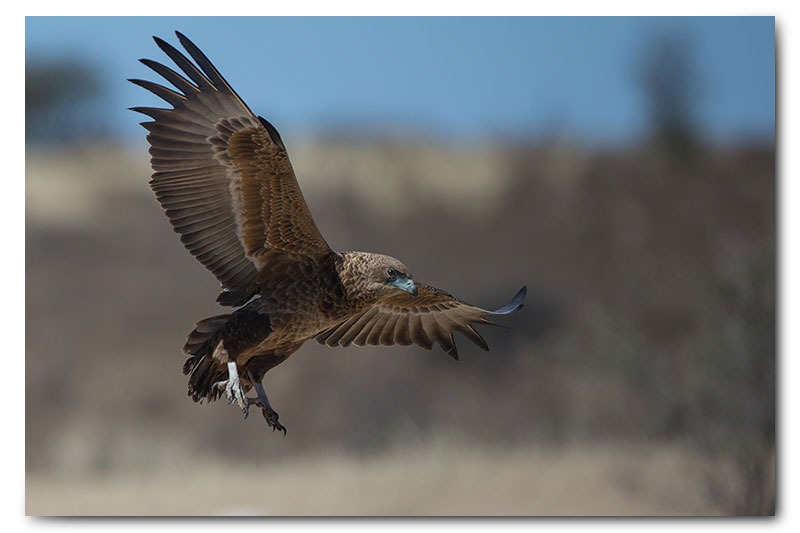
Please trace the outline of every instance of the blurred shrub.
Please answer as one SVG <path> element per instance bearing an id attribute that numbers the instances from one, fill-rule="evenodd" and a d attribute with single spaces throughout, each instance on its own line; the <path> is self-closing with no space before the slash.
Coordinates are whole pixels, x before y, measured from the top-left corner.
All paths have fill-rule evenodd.
<path id="1" fill-rule="evenodd" d="M 692 118 L 696 110 L 701 82 L 695 59 L 693 43 L 686 36 L 676 33 L 664 33 L 653 38 L 649 46 L 645 48 L 639 71 L 639 80 L 647 102 L 651 125 L 653 140 L 676 159 L 683 160 L 693 156 L 697 142 L 696 125 Z"/>
<path id="2" fill-rule="evenodd" d="M 26 121 L 26 142 L 49 144 L 62 144 L 83 141 L 97 136 L 105 129 L 103 119 L 96 109 L 102 107 L 97 103 L 104 97 L 105 91 L 99 76 L 93 67 L 78 58 L 26 57 L 25 91 Z"/>

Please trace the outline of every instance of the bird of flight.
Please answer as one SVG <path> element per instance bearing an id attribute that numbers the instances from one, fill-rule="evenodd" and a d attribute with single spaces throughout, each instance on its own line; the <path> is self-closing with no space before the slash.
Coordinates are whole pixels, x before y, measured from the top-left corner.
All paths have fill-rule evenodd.
<path id="1" fill-rule="evenodd" d="M 238 309 L 199 321 L 182 348 L 188 357 L 182 371 L 189 376 L 188 393 L 194 401 L 216 400 L 223 394 L 247 416 L 250 405 L 257 404 L 270 427 L 286 433 L 261 384 L 267 371 L 284 361 L 311 337 L 328 346 L 415 344 L 430 350 L 434 342 L 455 359 L 459 359 L 453 336 L 456 330 L 486 351 L 489 347 L 472 324 L 496 324 L 486 318 L 520 310 L 527 289 L 522 287 L 509 304 L 493 312 L 473 306 L 441 290 L 414 281 L 408 267 L 391 256 L 365 252 L 337 252 L 330 248 L 315 224 L 302 195 L 280 135 L 269 122 L 253 113 L 206 57 L 186 36 L 175 33 L 194 63 L 168 43 L 154 36 L 155 42 L 184 74 L 149 59 L 139 60 L 169 82 L 174 89 L 141 79 L 129 80 L 165 100 L 172 108 L 131 107 L 153 119 L 142 124 L 147 130 L 153 172 L 150 185 L 183 245 L 222 283 L 218 303 Z M 255 388 L 256 398 L 244 396 Z"/>

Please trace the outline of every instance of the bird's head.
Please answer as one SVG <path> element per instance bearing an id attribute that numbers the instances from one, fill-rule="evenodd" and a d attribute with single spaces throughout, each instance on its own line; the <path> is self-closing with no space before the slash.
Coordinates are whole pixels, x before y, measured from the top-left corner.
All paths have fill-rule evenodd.
<path id="1" fill-rule="evenodd" d="M 376 299 L 380 299 L 397 294 L 400 290 L 417 297 L 418 291 L 407 266 L 393 257 L 380 254 L 364 253 L 358 255 L 359 268 L 363 289 Z"/>

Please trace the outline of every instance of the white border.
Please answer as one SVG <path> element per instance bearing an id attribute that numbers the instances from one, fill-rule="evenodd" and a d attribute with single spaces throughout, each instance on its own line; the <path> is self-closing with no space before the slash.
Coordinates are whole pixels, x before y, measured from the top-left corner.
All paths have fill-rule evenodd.
<path id="1" fill-rule="evenodd" d="M 24 179 L 24 137 L 19 131 L 24 123 L 24 15 L 189 15 L 255 14 L 262 15 L 391 15 L 570 15 L 776 15 L 778 67 L 778 154 L 780 247 L 778 391 L 779 395 L 778 518 L 770 520 L 577 520 L 314 520 L 223 523 L 219 520 L 65 520 L 24 518 L 24 385 L 13 371 L 5 374 L 3 410 L 2 469 L 3 475 L 2 498 L 4 525 L 8 528 L 38 529 L 55 527 L 76 530 L 116 527 L 140 530 L 193 530 L 225 527 L 359 529 L 365 528 L 470 530 L 487 528 L 560 530 L 587 527 L 612 530 L 649 527 L 682 531 L 744 529 L 767 527 L 790 531 L 798 529 L 797 466 L 796 454 L 800 452 L 797 435 L 798 405 L 798 331 L 794 320 L 797 316 L 799 260 L 796 235 L 800 226 L 800 203 L 796 157 L 798 141 L 793 133 L 799 122 L 792 96 L 800 95 L 797 80 L 798 52 L 797 37 L 800 27 L 790 2 L 734 0 L 702 3 L 688 0 L 672 0 L 668 3 L 647 5 L 631 1 L 521 3 L 509 0 L 486 2 L 446 2 L 410 0 L 397 4 L 360 1 L 300 2 L 241 1 L 234 3 L 200 5 L 196 2 L 139 0 L 134 14 L 129 3 L 117 8 L 108 3 L 74 1 L 65 3 L 50 0 L 30 4 L 8 3 L 1 23 L 5 66 L 2 87 L 4 111 L 3 156 L 12 165 L 4 171 L 3 190 L 3 277 L 6 281 L 3 310 L 6 368 L 21 364 L 24 351 Z M 236 13 L 221 13 L 226 9 L 235 9 Z"/>

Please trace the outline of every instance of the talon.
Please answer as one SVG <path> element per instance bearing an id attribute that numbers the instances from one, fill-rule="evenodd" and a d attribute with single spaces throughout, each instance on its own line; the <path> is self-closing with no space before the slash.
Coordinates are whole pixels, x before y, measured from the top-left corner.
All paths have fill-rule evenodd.
<path id="1" fill-rule="evenodd" d="M 260 403 L 262 410 L 262 414 L 266 421 L 269 427 L 271 427 L 273 432 L 276 430 L 282 431 L 286 436 L 286 429 L 279 421 L 279 417 L 278 413 L 273 410 L 267 405 Z"/>
<path id="2" fill-rule="evenodd" d="M 263 387 L 260 382 L 254 379 L 252 374 L 249 374 L 249 378 L 254 384 L 255 389 L 257 393 L 257 398 L 243 398 L 246 402 L 247 406 L 254 404 L 258 404 L 262 410 L 262 414 L 269 427 L 271 427 L 273 431 L 278 430 L 283 432 L 286 437 L 286 429 L 279 421 L 279 414 L 272 409 Z"/>

